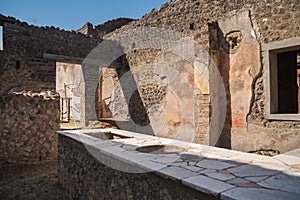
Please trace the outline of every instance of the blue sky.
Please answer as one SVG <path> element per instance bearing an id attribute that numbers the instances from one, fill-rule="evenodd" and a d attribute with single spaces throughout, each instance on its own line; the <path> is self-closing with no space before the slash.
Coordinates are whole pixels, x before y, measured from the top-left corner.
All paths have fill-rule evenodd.
<path id="1" fill-rule="evenodd" d="M 42 26 L 53 26 L 68 30 L 76 30 L 83 26 L 86 22 L 90 22 L 95 25 L 100 24 L 110 19 L 121 17 L 135 18 L 136 19 L 141 17 L 145 14 L 149 12 L 154 8 L 160 8 L 161 5 L 170 0 L 0 0 L 0 13 L 7 16 L 12 16 L 22 21 L 26 21 L 27 23 Z M 2 30 L 0 30 L 0 38 L 2 42 Z"/>
<path id="2" fill-rule="evenodd" d="M 164 3 L 170 0 L 94 0 L 90 1 L 86 0 L 0 0 L 0 13 L 6 15 L 12 16 L 29 23 L 41 26 L 54 26 L 69 30 L 73 30 L 79 28 L 88 21 L 95 25 L 100 24 L 108 20 L 120 17 L 139 18 L 150 11 L 154 8 L 159 8 Z"/>

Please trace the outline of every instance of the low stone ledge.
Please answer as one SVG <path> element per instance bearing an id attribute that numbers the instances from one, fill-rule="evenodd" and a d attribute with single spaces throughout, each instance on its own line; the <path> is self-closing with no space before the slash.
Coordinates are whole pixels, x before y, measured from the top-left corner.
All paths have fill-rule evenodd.
<path id="1" fill-rule="evenodd" d="M 83 144 L 68 137 L 59 134 L 59 181 L 66 189 L 73 199 L 153 199 L 157 200 L 162 199 L 166 200 L 177 199 L 213 200 L 218 198 L 194 190 L 170 179 L 161 177 L 154 173 L 129 173 L 125 171 L 134 169 L 136 172 L 140 172 L 136 165 L 131 165 L 122 161 L 121 163 L 116 158 L 112 158 L 112 160 L 117 161 L 110 166 L 122 165 L 124 171 L 117 170 L 104 164 L 91 155 Z M 101 159 L 107 159 L 103 153 Z"/>
<path id="2" fill-rule="evenodd" d="M 300 194 L 300 176 L 299 172 L 300 160 L 290 155 L 282 155 L 270 157 L 190 143 L 140 134 L 127 131 L 108 129 L 92 130 L 96 133 L 102 134 L 106 131 L 132 137 L 124 139 L 102 140 L 87 135 L 89 130 L 67 131 L 59 132 L 59 164 L 60 168 L 59 177 L 60 182 L 66 187 L 73 198 L 80 198 L 135 199 L 145 198 L 152 199 L 277 199 L 287 198 L 292 199 L 298 199 Z M 184 151 L 169 153 L 152 153 L 138 152 L 136 148 L 152 145 L 169 145 L 171 144 L 180 147 L 185 147 Z M 178 188 L 182 191 L 176 193 L 172 188 Z M 150 182 L 148 186 L 144 181 Z M 151 192 L 155 190 L 157 195 Z M 187 195 L 186 190 L 191 191 Z"/>

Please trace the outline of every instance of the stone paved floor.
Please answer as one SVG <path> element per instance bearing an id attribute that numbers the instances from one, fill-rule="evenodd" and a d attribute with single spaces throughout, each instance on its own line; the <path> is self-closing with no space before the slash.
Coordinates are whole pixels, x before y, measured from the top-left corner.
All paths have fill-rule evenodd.
<path id="1" fill-rule="evenodd" d="M 0 199 L 3 200 L 36 199 L 41 200 L 66 200 L 70 199 L 63 188 L 58 184 L 57 173 L 57 163 L 45 163 L 37 165 L 21 164 L 6 164 L 0 165 Z"/>

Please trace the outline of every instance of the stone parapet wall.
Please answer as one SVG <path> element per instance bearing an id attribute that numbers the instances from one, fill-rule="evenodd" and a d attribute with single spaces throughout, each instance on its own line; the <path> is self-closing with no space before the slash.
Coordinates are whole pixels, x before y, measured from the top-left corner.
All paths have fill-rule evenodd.
<path id="1" fill-rule="evenodd" d="M 58 94 L 51 91 L 46 91 L 38 93 L 28 92 L 23 91 L 18 93 L 12 93 L 5 96 L 1 97 L 0 102 L 0 158 L 1 162 L 39 162 L 53 160 L 57 160 L 57 138 L 56 131 L 60 130 L 59 117 L 59 98 Z"/>
<path id="2" fill-rule="evenodd" d="M 126 172 L 126 169 L 136 169 L 136 172 L 143 171 L 141 168 L 118 160 L 112 157 L 109 157 L 102 153 L 97 153 L 100 159 L 109 160 L 115 165 L 125 167 L 123 172 L 102 163 L 90 154 L 89 150 L 85 147 L 83 143 L 74 140 L 59 134 L 59 181 L 67 191 L 70 196 L 74 199 L 151 199 L 160 200 L 187 199 L 216 200 L 217 198 L 211 195 L 200 192 L 184 185 L 180 181 L 174 180 L 157 175 L 154 171 L 146 173 L 132 173 Z M 95 152 L 99 151 L 95 148 Z"/>
<path id="3" fill-rule="evenodd" d="M 17 55 L 25 55 L 31 57 L 39 58 L 43 58 L 43 53 L 57 54 L 66 56 L 79 57 L 84 58 L 97 44 L 103 40 L 99 38 L 93 38 L 77 32 L 75 31 L 70 31 L 62 30 L 53 26 L 49 27 L 41 27 L 27 24 L 26 22 L 22 22 L 16 19 L 9 17 L 6 18 L 12 20 L 9 22 L 4 22 L 3 29 L 3 46 L 6 53 Z"/>
<path id="4" fill-rule="evenodd" d="M 233 200 L 248 199 L 275 199 L 299 199 L 299 187 L 300 175 L 295 173 L 300 163 L 298 156 L 298 150 L 270 157 L 197 144 L 182 142 L 175 140 L 150 136 L 133 132 L 114 129 L 102 129 L 86 130 L 81 130 L 58 131 L 59 158 L 59 181 L 67 190 L 73 199 L 183 199 L 229 199 Z M 287 182 L 291 184 L 283 184 Z"/>
<path id="5" fill-rule="evenodd" d="M 195 39 L 207 34 L 205 34 L 205 28 L 208 23 L 220 20 L 221 19 L 226 19 L 229 15 L 233 15 L 239 12 L 243 9 L 251 10 L 251 16 L 257 23 L 260 34 L 260 41 L 263 42 L 277 41 L 298 36 L 299 30 L 299 18 L 297 17 L 300 9 L 297 0 L 289 0 L 283 1 L 279 0 L 271 1 L 264 1 L 256 0 L 252 1 L 246 0 L 237 1 L 233 0 L 200 0 L 177 0 L 163 4 L 159 9 L 155 9 L 151 12 L 143 16 L 142 18 L 123 27 L 114 32 L 115 33 L 141 26 L 165 28 L 182 32 L 195 36 Z M 208 41 L 202 41 L 204 44 L 208 44 Z M 284 31 L 287 27 L 289 31 Z"/>
<path id="6" fill-rule="evenodd" d="M 126 18 L 119 18 L 111 20 L 110 20 L 102 24 L 100 24 L 94 27 L 92 23 L 87 22 L 83 27 L 76 31 L 82 33 L 89 36 L 98 37 L 102 38 L 105 35 L 131 22 L 132 21 L 134 21 L 134 19 Z"/>

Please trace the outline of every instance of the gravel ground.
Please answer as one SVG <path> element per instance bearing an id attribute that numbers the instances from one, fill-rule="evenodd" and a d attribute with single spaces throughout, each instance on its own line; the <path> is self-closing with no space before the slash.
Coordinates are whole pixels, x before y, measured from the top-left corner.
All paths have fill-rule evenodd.
<path id="1" fill-rule="evenodd" d="M 66 200 L 71 199 L 66 192 L 58 182 L 57 163 L 46 163 L 42 164 L 35 165 L 31 164 L 4 164 L 0 165 L 0 200 L 16 200 L 20 199 L 25 200 L 29 199 L 44 200 Z"/>

